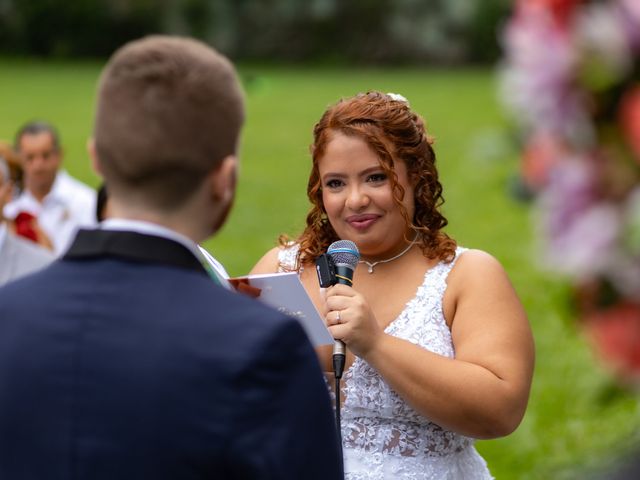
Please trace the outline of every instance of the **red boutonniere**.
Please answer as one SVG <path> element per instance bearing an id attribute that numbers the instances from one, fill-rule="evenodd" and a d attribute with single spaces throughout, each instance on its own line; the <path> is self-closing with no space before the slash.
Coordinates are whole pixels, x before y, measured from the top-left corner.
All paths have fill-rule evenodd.
<path id="1" fill-rule="evenodd" d="M 38 243 L 38 236 L 37 232 L 35 228 L 36 217 L 28 212 L 21 212 L 14 218 L 15 227 L 15 231 L 17 235 L 28 239 L 34 242 Z"/>

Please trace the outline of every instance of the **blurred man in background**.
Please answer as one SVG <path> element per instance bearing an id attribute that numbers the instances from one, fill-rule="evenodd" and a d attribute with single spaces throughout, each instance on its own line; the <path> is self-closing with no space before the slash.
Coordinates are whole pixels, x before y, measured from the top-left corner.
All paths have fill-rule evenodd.
<path id="1" fill-rule="evenodd" d="M 35 216 L 43 230 L 52 241 L 54 251 L 58 256 L 67 249 L 79 227 L 95 225 L 96 194 L 93 189 L 73 178 L 65 171 L 61 169 L 63 155 L 56 129 L 51 125 L 42 121 L 34 121 L 26 124 L 17 132 L 15 143 L 15 148 L 20 157 L 23 170 L 23 189 L 19 195 L 4 208 L 6 218 L 15 219 L 22 211 Z"/>

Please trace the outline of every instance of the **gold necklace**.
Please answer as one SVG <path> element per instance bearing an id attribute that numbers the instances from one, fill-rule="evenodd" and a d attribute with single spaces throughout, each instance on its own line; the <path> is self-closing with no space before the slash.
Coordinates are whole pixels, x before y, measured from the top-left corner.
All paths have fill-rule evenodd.
<path id="1" fill-rule="evenodd" d="M 369 262 L 365 260 L 360 260 L 359 263 L 365 263 L 368 267 L 368 273 L 370 274 L 374 273 L 374 267 L 379 264 L 384 263 L 390 262 L 402 256 L 407 253 L 416 242 L 418 236 L 417 232 L 416 235 L 410 244 L 401 252 L 395 256 L 387 259 L 381 260 L 374 262 Z"/>

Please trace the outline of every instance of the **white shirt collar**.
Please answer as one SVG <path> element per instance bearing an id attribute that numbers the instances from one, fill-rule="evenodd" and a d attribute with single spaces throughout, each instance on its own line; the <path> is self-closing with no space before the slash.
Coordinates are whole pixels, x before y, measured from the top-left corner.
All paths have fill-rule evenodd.
<path id="1" fill-rule="evenodd" d="M 9 218 L 14 218 L 23 210 L 38 216 L 45 203 L 49 204 L 54 203 L 60 199 L 62 201 L 64 198 L 63 192 L 65 188 L 64 184 L 68 182 L 69 176 L 64 170 L 60 170 L 56 173 L 56 177 L 49 192 L 43 199 L 42 202 L 38 201 L 31 191 L 25 188 L 17 198 L 5 205 L 4 210 L 5 215 Z"/>
<path id="2" fill-rule="evenodd" d="M 109 218 L 99 224 L 99 228 L 106 230 L 128 231 L 157 236 L 169 239 L 179 243 L 188 248 L 198 259 L 202 258 L 199 250 L 197 244 L 187 237 L 175 231 L 161 225 L 145 221 L 120 218 Z"/>
<path id="3" fill-rule="evenodd" d="M 219 284 L 232 291 L 233 289 L 228 281 L 229 276 L 224 267 L 205 250 L 187 237 L 166 227 L 150 222 L 120 218 L 109 218 L 99 224 L 99 228 L 104 230 L 133 231 L 139 233 L 158 236 L 175 241 L 183 245 L 191 251 L 198 260 L 207 262 L 213 269 Z"/>
<path id="4" fill-rule="evenodd" d="M 62 170 L 58 170 L 56 176 L 49 192 L 45 197 L 43 201 L 48 199 L 49 201 L 57 199 L 60 195 L 60 194 L 63 189 L 63 185 L 67 179 L 68 174 L 67 174 Z"/>
<path id="5" fill-rule="evenodd" d="M 64 200 L 67 187 L 70 177 L 64 170 L 61 169 L 57 171 L 56 176 L 50 190 L 45 196 L 41 202 L 38 201 L 29 190 L 25 189 L 23 193 L 28 198 L 29 202 L 34 202 L 37 204 L 48 202 L 53 202 L 59 200 Z"/>

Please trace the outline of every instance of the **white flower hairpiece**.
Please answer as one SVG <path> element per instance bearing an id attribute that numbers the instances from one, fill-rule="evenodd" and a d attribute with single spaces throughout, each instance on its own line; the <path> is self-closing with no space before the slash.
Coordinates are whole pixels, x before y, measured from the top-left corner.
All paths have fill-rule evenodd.
<path id="1" fill-rule="evenodd" d="M 388 92 L 390 93 L 385 94 L 392 99 L 392 100 L 402 102 L 408 105 L 409 105 L 409 103 L 407 99 L 402 95 L 400 94 Z"/>

